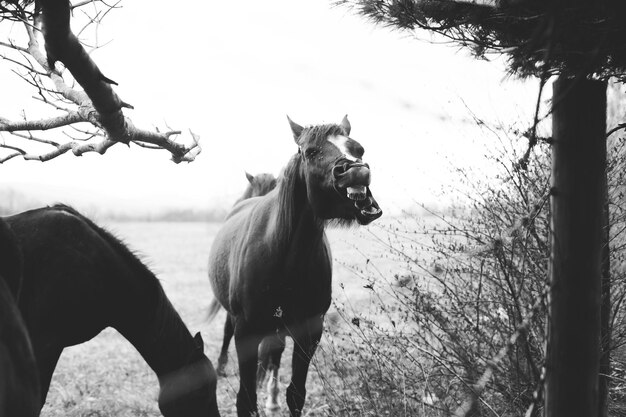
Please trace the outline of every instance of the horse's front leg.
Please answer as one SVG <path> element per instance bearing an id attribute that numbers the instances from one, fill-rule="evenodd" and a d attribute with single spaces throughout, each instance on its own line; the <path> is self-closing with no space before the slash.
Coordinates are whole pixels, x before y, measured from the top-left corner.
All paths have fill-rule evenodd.
<path id="1" fill-rule="evenodd" d="M 323 327 L 323 316 L 310 319 L 304 324 L 300 325 L 303 327 L 291 332 L 294 340 L 294 348 L 292 362 L 292 375 L 291 382 L 287 390 L 287 403 L 292 417 L 300 417 L 305 400 L 306 394 L 306 381 L 309 365 L 321 338 Z"/>
<path id="2" fill-rule="evenodd" d="M 245 417 L 258 416 L 257 407 L 256 382 L 256 377 L 258 357 L 258 347 L 262 337 L 242 319 L 234 321 L 234 333 L 239 367 L 240 379 L 240 386 L 236 403 L 238 417 Z"/>

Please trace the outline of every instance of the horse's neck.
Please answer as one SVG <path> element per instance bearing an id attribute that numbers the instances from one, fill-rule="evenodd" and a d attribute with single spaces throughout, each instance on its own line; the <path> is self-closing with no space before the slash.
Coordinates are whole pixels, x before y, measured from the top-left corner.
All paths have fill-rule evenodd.
<path id="1" fill-rule="evenodd" d="M 285 260 L 285 271 L 293 271 L 305 267 L 308 263 L 309 257 L 313 255 L 319 247 L 319 245 L 323 245 L 324 235 L 324 223 L 315 216 L 313 209 L 307 200 L 306 191 L 301 191 L 298 193 L 294 193 L 291 203 L 290 212 L 288 216 L 282 216 L 285 223 L 277 227 L 289 230 L 289 233 L 277 233 L 278 247 Z M 281 204 L 277 205 L 279 211 L 285 209 Z"/>
<path id="2" fill-rule="evenodd" d="M 295 245 L 302 244 L 307 245 L 311 238 L 322 238 L 324 231 L 323 223 L 315 215 L 312 207 L 308 201 L 307 192 L 302 183 L 298 184 L 292 184 L 292 190 L 279 190 L 275 197 L 277 200 L 273 207 L 275 208 L 278 221 L 277 227 L 278 231 L 276 238 L 280 241 L 280 245 L 284 247 L 291 247 Z"/>
<path id="3" fill-rule="evenodd" d="M 306 247 L 312 245 L 317 245 L 324 236 L 324 223 L 317 218 L 314 214 L 311 207 L 307 202 L 294 218 L 293 233 L 292 231 L 290 246 L 297 247 Z"/>
<path id="4" fill-rule="evenodd" d="M 165 299 L 164 304 L 149 314 L 141 314 L 145 319 L 128 320 L 128 324 L 116 328 L 134 346 L 154 372 L 160 377 L 182 368 L 187 365 L 192 354 L 197 347 L 192 336 L 180 317 L 170 304 L 169 300 Z"/>

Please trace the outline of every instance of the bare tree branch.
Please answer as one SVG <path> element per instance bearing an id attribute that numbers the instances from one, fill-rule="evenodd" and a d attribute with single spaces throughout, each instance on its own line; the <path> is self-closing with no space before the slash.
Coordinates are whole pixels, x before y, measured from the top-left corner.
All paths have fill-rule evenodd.
<path id="1" fill-rule="evenodd" d="M 1 164 L 14 158 L 23 154 L 19 152 L 15 152 L 4 157 L 0 158 L 0 164 Z"/>
<path id="2" fill-rule="evenodd" d="M 130 139 L 130 133 L 127 128 L 122 110 L 122 102 L 110 86 L 115 82 L 104 76 L 98 67 L 85 50 L 70 29 L 70 6 L 68 0 L 44 0 L 40 2 L 42 9 L 42 27 L 48 66 L 53 69 L 56 61 L 62 62 L 76 80 L 83 88 L 99 115 L 99 121 L 112 140 L 128 143 Z"/>
<path id="3" fill-rule="evenodd" d="M 21 155 L 24 159 L 46 161 L 71 151 L 78 156 L 88 152 L 97 152 L 102 154 L 117 142 L 143 144 L 152 149 L 164 149 L 171 153 L 173 162 L 192 161 L 201 151 L 196 134 L 191 134 L 193 140 L 190 146 L 174 141 L 181 132 L 170 129 L 166 132 L 152 131 L 137 128 L 131 120 L 123 114 L 122 108 L 134 108 L 121 100 L 111 86 L 117 84 L 104 76 L 70 28 L 71 10 L 90 4 L 94 4 L 95 16 L 86 15 L 88 20 L 87 25 L 98 24 L 113 8 L 117 8 L 119 3 L 109 5 L 100 0 L 85 0 L 70 6 L 69 0 L 40 0 L 41 16 L 28 11 L 18 3 L 9 2 L 8 6 L 0 8 L 0 21 L 8 12 L 14 21 L 22 22 L 28 37 L 28 47 L 18 46 L 12 42 L 0 42 L 0 46 L 23 56 L 24 63 L 4 53 L 2 58 L 27 70 L 27 74 L 15 73 L 38 91 L 37 99 L 62 111 L 66 114 L 33 120 L 13 121 L 0 116 L 0 132 L 10 132 L 15 138 L 39 141 L 55 148 L 51 151 L 42 155 L 34 155 L 17 146 L 5 144 L 0 147 L 18 152 L 0 159 L 1 163 Z M 44 131 L 71 126 L 78 123 L 89 123 L 95 131 L 78 130 L 85 138 L 77 138 L 64 132 L 71 140 L 65 143 L 35 138 L 30 131 Z M 66 81 L 62 74 L 66 68 L 83 90 L 77 89 Z M 42 50 L 40 40 L 43 34 L 45 54 Z M 106 11 L 95 8 L 99 4 L 105 5 Z M 62 63 L 63 67 L 56 65 L 56 61 Z M 96 39 L 95 49 L 100 47 Z M 66 103 L 61 106 L 55 102 Z"/>
<path id="4" fill-rule="evenodd" d="M 53 159 L 70 151 L 76 156 L 81 156 L 85 153 L 92 152 L 103 154 L 112 146 L 117 143 L 106 139 L 97 143 L 82 143 L 74 141 L 58 144 L 55 149 L 47 153 L 41 154 L 34 154 L 28 153 L 21 149 L 16 147 L 4 144 L 0 144 L 0 148 L 12 149 L 20 153 L 18 155 L 13 155 L 8 159 L 21 155 L 26 160 L 35 160 L 43 162 Z"/>
<path id="5" fill-rule="evenodd" d="M 22 47 L 19 46 L 12 43 L 8 43 L 0 41 L 0 46 L 2 46 L 13 49 L 18 50 L 24 52 L 28 52 L 26 48 Z"/>
<path id="6" fill-rule="evenodd" d="M 82 116 L 77 112 L 71 112 L 66 115 L 53 118 L 37 120 L 29 120 L 12 122 L 4 118 L 0 117 L 0 131 L 14 132 L 15 131 L 46 130 L 52 129 L 84 121 Z"/>

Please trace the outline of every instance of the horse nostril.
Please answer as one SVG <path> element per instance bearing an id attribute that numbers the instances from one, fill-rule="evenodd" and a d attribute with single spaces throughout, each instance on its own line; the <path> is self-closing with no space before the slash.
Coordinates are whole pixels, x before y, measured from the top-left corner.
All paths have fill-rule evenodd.
<path id="1" fill-rule="evenodd" d="M 346 170 L 343 166 L 338 165 L 334 167 L 332 171 L 332 174 L 335 179 L 337 179 L 344 174 Z"/>
<path id="2" fill-rule="evenodd" d="M 333 177 L 336 179 L 340 178 L 344 174 L 352 167 L 352 163 L 349 161 L 343 161 L 343 163 L 339 163 L 335 165 L 332 171 Z"/>

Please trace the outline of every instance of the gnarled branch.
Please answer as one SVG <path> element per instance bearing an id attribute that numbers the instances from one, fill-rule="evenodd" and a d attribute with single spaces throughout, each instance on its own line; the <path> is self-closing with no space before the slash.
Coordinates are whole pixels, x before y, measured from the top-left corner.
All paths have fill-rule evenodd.
<path id="1" fill-rule="evenodd" d="M 117 84 L 104 76 L 70 28 L 71 9 L 87 3 L 82 2 L 72 6 L 68 0 L 40 0 L 41 14 L 26 11 L 25 7 L 17 5 L 6 7 L 5 13 L 13 12 L 14 20 L 23 22 L 28 38 L 28 46 L 19 45 L 12 41 L 0 43 L 1 48 L 23 55 L 20 61 L 3 54 L 2 57 L 26 69 L 30 75 L 18 74 L 24 81 L 38 89 L 38 99 L 50 105 L 63 114 L 35 120 L 13 121 L 0 117 L 0 132 L 9 132 L 14 138 L 35 140 L 31 131 L 46 131 L 71 126 L 77 123 L 87 123 L 91 125 L 88 137 L 95 140 L 88 143 L 74 140 L 64 143 L 48 140 L 44 142 L 54 150 L 42 155 L 36 155 L 5 141 L 0 147 L 15 151 L 4 157 L 0 157 L 0 163 L 20 156 L 28 160 L 48 160 L 61 155 L 70 150 L 77 156 L 87 152 L 97 152 L 103 154 L 110 147 L 119 142 L 125 143 L 146 144 L 153 149 L 164 149 L 171 153 L 173 162 L 192 161 L 200 153 L 199 138 L 192 133 L 192 142 L 188 145 L 173 140 L 181 132 L 170 130 L 166 132 L 153 131 L 137 128 L 129 117 L 124 115 L 122 108 L 133 108 L 118 97 L 112 86 Z M 66 68 L 83 90 L 70 86 L 62 75 Z M 101 15 L 106 15 L 108 11 L 98 12 L 96 18 L 90 19 L 90 23 L 99 22 Z M 43 34 L 45 54 L 42 50 L 40 40 Z M 89 3 L 105 3 L 98 0 L 93 0 Z M 63 107 L 54 103 L 63 101 Z M 55 64 L 61 62 L 64 68 Z"/>

